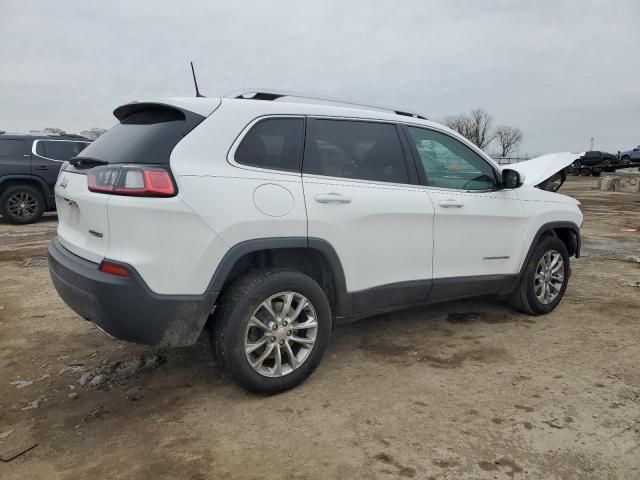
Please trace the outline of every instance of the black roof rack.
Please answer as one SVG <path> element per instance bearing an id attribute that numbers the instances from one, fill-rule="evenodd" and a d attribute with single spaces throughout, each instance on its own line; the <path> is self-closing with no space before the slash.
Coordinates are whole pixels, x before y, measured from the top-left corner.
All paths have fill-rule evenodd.
<path id="1" fill-rule="evenodd" d="M 308 100 L 335 103 L 349 107 L 390 112 L 395 114 L 425 120 L 429 118 L 420 114 L 407 112 L 390 107 L 368 105 L 327 97 L 320 97 L 313 95 L 274 90 L 260 89 L 247 89 L 228 93 L 224 98 L 245 99 L 274 101 L 281 98 L 286 97 Z"/>

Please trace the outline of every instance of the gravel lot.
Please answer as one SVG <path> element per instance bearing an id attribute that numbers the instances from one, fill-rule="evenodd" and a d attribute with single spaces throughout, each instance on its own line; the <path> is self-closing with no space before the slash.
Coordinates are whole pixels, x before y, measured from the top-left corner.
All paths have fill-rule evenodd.
<path id="1" fill-rule="evenodd" d="M 591 190 L 596 180 L 573 176 L 562 190 L 580 199 L 585 213 L 583 258 L 573 262 L 573 274 L 563 303 L 550 315 L 536 318 L 518 314 L 496 300 L 472 300 L 382 316 L 339 328 L 320 368 L 302 387 L 273 397 L 256 397 L 233 386 L 216 368 L 205 337 L 193 348 L 162 350 L 113 341 L 68 310 L 53 290 L 46 265 L 46 244 L 56 229 L 55 214 L 35 225 L 20 227 L 0 224 L 0 457 L 37 445 L 9 462 L 0 462 L 1 479 L 113 478 L 198 479 L 454 478 L 631 479 L 640 477 L 640 288 L 633 287 L 640 277 L 640 236 L 640 220 L 640 195 Z"/>

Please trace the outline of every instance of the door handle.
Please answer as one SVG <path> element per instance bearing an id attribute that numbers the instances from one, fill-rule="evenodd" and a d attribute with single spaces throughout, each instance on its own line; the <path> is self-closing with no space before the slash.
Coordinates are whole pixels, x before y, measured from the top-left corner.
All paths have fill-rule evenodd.
<path id="1" fill-rule="evenodd" d="M 314 197 L 315 200 L 320 203 L 351 203 L 351 197 L 346 196 L 336 193 L 329 193 L 327 194 L 319 194 Z"/>
<path id="2" fill-rule="evenodd" d="M 41 171 L 44 170 L 48 170 L 48 167 L 46 166 L 37 166 L 33 169 Z"/>
<path id="3" fill-rule="evenodd" d="M 438 203 L 440 207 L 445 208 L 462 208 L 464 205 L 464 203 L 458 200 L 452 199 L 448 199 L 446 200 L 442 200 Z"/>

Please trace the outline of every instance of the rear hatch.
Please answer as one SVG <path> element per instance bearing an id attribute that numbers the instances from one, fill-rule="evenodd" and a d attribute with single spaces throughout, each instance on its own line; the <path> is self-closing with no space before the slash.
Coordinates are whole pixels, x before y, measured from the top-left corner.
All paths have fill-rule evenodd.
<path id="1" fill-rule="evenodd" d="M 169 164 L 171 152 L 181 139 L 206 118 L 202 115 L 171 104 L 151 102 L 130 103 L 118 108 L 113 112 L 119 122 L 69 162 L 64 164 L 56 183 L 55 194 L 59 220 L 58 235 L 61 244 L 70 251 L 88 260 L 98 263 L 104 258 L 109 248 L 109 229 L 108 202 L 113 195 L 148 197 L 165 197 L 177 195 L 177 188 L 170 172 Z"/>

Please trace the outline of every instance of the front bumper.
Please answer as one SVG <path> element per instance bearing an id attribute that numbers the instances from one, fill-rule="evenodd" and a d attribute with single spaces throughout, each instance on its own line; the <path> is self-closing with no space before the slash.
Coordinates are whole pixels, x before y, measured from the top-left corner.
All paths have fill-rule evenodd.
<path id="1" fill-rule="evenodd" d="M 48 245 L 48 259 L 51 278 L 58 293 L 68 306 L 83 318 L 93 323 L 102 330 L 115 338 L 141 344 L 168 346 L 188 346 L 196 342 L 214 306 L 219 292 L 207 292 L 201 295 L 162 295 L 152 292 L 135 269 L 125 264 L 131 275 L 128 279 L 101 272 L 98 265 L 67 251 L 55 237 Z"/>

